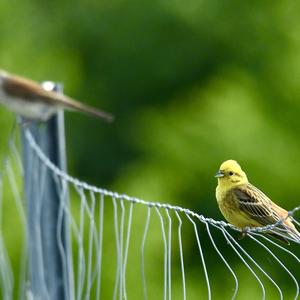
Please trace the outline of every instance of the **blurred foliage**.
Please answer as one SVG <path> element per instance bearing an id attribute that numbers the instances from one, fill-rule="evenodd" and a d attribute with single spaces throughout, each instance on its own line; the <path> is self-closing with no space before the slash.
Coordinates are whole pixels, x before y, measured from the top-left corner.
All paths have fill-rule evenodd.
<path id="1" fill-rule="evenodd" d="M 29 1 L 5 0 L 0 2 L 1 68 L 38 80 L 51 80 L 63 82 L 67 94 L 114 113 L 117 121 L 110 125 L 76 114 L 67 114 L 66 118 L 69 171 L 76 176 L 95 184 L 147 199 L 178 204 L 213 218 L 221 219 L 214 196 L 216 182 L 213 176 L 222 161 L 230 158 L 238 160 L 247 172 L 251 181 L 288 210 L 299 204 L 300 143 L 298 138 L 300 105 L 300 38 L 299 3 L 292 1 L 273 1 L 271 7 L 269 1 L 254 1 L 247 3 L 235 0 L 227 1 L 198 1 L 194 0 L 180 1 L 149 0 L 113 1 Z M 0 114 L 1 137 L 0 150 L 2 154 L 6 151 L 5 142 L 10 129 L 12 116 L 1 107 Z M 244 286 L 243 299 L 247 299 L 249 286 Z M 196 248 L 190 244 L 191 256 Z M 197 283 L 189 288 L 195 291 Z"/>

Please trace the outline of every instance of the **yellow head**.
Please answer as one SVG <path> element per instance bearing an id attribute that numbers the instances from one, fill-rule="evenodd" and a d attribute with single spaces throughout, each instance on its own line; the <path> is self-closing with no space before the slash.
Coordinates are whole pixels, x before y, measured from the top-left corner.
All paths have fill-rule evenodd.
<path id="1" fill-rule="evenodd" d="M 248 180 L 246 175 L 243 171 L 238 163 L 234 160 L 227 160 L 221 164 L 219 171 L 218 171 L 215 176 L 216 178 L 217 176 L 219 185 L 226 186 L 227 188 L 231 188 L 240 185 L 248 183 Z"/>

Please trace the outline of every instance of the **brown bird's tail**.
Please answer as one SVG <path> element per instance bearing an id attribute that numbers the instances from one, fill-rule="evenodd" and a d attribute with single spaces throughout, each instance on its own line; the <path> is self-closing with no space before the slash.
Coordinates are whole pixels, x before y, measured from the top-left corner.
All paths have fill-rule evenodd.
<path id="1" fill-rule="evenodd" d="M 80 111 L 87 114 L 104 120 L 108 122 L 112 122 L 114 120 L 114 116 L 108 113 L 103 111 L 76 101 L 70 98 L 67 98 L 68 101 L 67 101 L 63 104 L 70 109 Z"/>
<path id="2" fill-rule="evenodd" d="M 107 122 L 111 122 L 114 120 L 114 116 L 111 114 L 95 108 L 82 103 L 67 96 L 66 95 L 57 93 L 53 91 L 45 91 L 45 95 L 44 98 L 49 98 L 49 95 L 50 96 L 56 100 L 57 104 L 64 108 L 81 112 L 104 120 Z"/>
<path id="3" fill-rule="evenodd" d="M 298 230 L 294 227 L 294 224 L 292 228 L 290 227 L 289 226 L 288 234 L 295 242 L 300 243 L 300 234 Z"/>
<path id="4" fill-rule="evenodd" d="M 269 235 L 286 244 L 290 244 L 290 241 L 292 241 L 300 244 L 300 234 L 290 219 L 287 219 L 282 225 L 277 228 L 275 227 L 273 230 L 273 232 L 268 232 L 268 236 Z"/>

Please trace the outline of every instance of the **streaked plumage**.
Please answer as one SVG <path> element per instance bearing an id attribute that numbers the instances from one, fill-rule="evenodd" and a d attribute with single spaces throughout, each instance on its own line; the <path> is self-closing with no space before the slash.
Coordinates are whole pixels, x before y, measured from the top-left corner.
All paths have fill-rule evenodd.
<path id="1" fill-rule="evenodd" d="M 113 116 L 105 112 L 81 103 L 65 95 L 51 91 L 45 90 L 41 85 L 34 81 L 18 76 L 10 74 L 6 71 L 0 70 L 0 102 L 13 112 L 27 119 L 41 121 L 45 121 L 55 114 L 59 108 L 61 108 L 78 111 L 97 117 L 109 122 L 113 120 Z"/>
<path id="2" fill-rule="evenodd" d="M 236 161 L 232 160 L 227 160 L 220 167 L 220 169 L 216 175 L 218 179 L 218 185 L 216 189 L 216 196 L 219 207 L 223 215 L 228 222 L 239 228 L 264 226 L 275 223 L 279 220 L 288 216 L 288 212 L 284 209 L 277 205 L 261 191 L 250 183 L 249 182 L 246 175 Z M 274 228 L 274 232 L 270 233 L 272 236 L 288 243 L 288 239 L 292 239 L 300 243 L 300 234 L 295 227 L 291 218 L 287 218 L 278 228 Z"/>

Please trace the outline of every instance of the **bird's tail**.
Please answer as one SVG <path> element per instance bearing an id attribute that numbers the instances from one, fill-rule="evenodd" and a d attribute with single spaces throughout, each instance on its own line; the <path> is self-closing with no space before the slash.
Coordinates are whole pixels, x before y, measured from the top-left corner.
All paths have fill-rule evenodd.
<path id="1" fill-rule="evenodd" d="M 268 232 L 268 234 L 277 239 L 287 244 L 290 244 L 290 241 L 300 244 L 300 234 L 299 232 L 294 225 L 291 220 L 286 220 L 282 225 L 273 229 L 272 232 Z"/>
<path id="2" fill-rule="evenodd" d="M 74 99 L 69 99 L 68 107 L 72 110 L 73 109 L 90 115 L 104 120 L 108 122 L 112 122 L 114 119 L 113 115 L 111 115 L 111 114 L 95 108 L 81 103 L 76 101 L 71 101 Z"/>
<path id="3" fill-rule="evenodd" d="M 300 243 L 300 234 L 298 230 L 294 227 L 294 224 L 293 227 L 289 227 L 288 232 L 288 234 L 295 242 Z"/>
<path id="4" fill-rule="evenodd" d="M 108 122 L 112 122 L 114 120 L 114 116 L 109 113 L 103 111 L 87 105 L 82 103 L 62 94 L 59 94 L 54 92 L 49 92 L 54 94 L 55 93 L 55 97 L 58 102 L 61 106 L 66 108 L 70 110 L 73 110 L 85 113 L 92 116 L 102 119 Z"/>
<path id="5" fill-rule="evenodd" d="M 108 122 L 112 122 L 114 119 L 113 115 L 110 114 L 101 110 L 95 108 L 81 103 L 76 101 L 73 102 L 69 103 L 69 108 L 72 109 L 77 110 L 90 115 L 104 120 Z"/>

